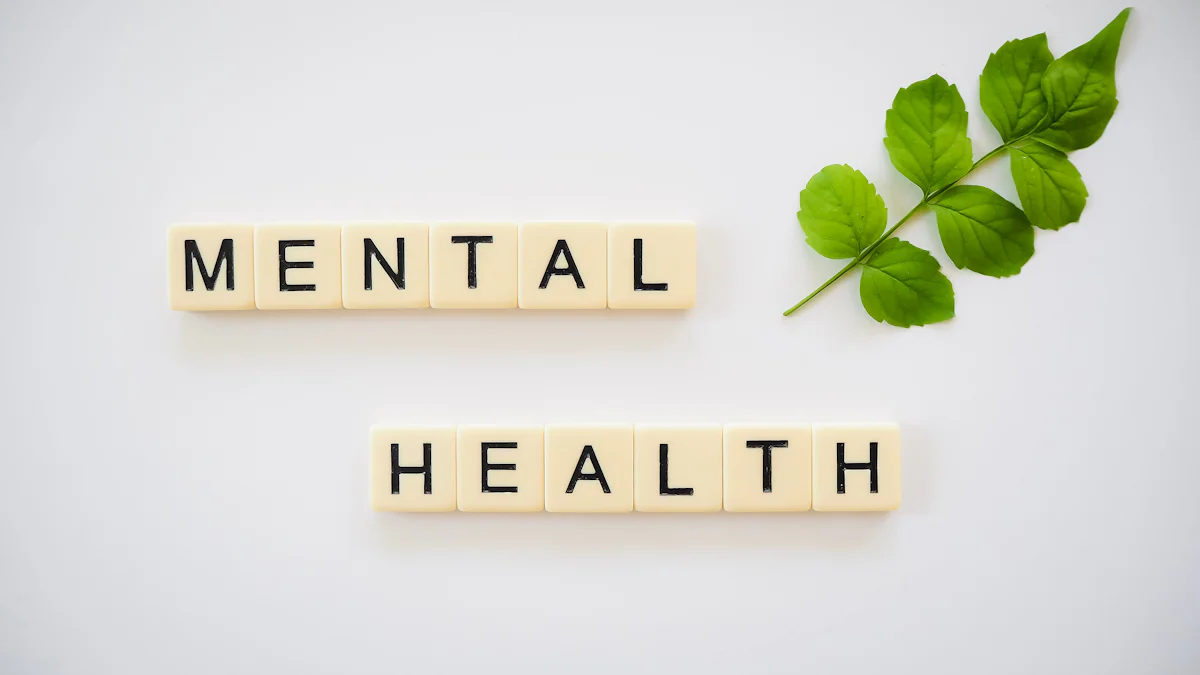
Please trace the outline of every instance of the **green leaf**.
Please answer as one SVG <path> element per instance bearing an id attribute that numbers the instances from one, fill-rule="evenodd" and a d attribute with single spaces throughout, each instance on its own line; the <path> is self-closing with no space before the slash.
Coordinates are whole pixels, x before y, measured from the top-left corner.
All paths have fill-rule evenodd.
<path id="1" fill-rule="evenodd" d="M 1130 10 L 1125 9 L 1091 40 L 1051 63 L 1042 77 L 1041 86 L 1048 102 L 1048 115 L 1036 137 L 1061 150 L 1068 151 L 1088 147 L 1100 138 L 1117 106 L 1115 75 L 1115 62 L 1122 35 Z"/>
<path id="2" fill-rule="evenodd" d="M 931 205 L 935 213 L 940 237 L 947 254 L 958 268 L 966 268 L 981 274 L 996 277 L 1004 277 L 1017 274 L 1034 253 L 1034 233 L 1029 221 L 1021 210 L 990 189 L 978 186 L 955 186 L 945 192 Z"/>
<path id="3" fill-rule="evenodd" d="M 1041 88 L 1042 75 L 1053 59 L 1044 33 L 1027 38 L 1007 42 L 990 56 L 980 77 L 980 104 L 1005 143 L 1035 131 L 1045 116 L 1048 108 L 1045 95 Z"/>
<path id="4" fill-rule="evenodd" d="M 1009 151 L 1012 176 L 1022 205 L 1031 224 L 1039 228 L 1055 230 L 1078 221 L 1085 206 L 1088 193 L 1079 172 L 1063 152 L 1042 144 L 1034 142 L 1022 147 L 1011 147 Z"/>
<path id="5" fill-rule="evenodd" d="M 836 259 L 855 258 L 867 246 L 879 238 L 886 225 L 887 211 L 883 200 L 863 174 L 847 165 L 829 165 L 813 176 L 800 194 L 800 208 L 797 217 L 811 247 L 825 257 Z"/>
<path id="6" fill-rule="evenodd" d="M 972 166 L 971 142 L 967 136 L 967 114 L 963 100 L 955 86 L 949 84 L 940 76 L 935 74 L 928 79 L 913 84 L 899 91 L 886 115 L 886 136 L 884 142 L 894 166 L 907 178 L 921 188 L 926 196 L 951 184 L 966 174 Z"/>
<path id="7" fill-rule="evenodd" d="M 900 327 L 920 326 L 950 319 L 954 316 L 954 295 L 951 283 L 940 271 L 940 265 L 930 253 L 908 242 L 892 238 L 879 245 L 864 264 L 860 287 L 860 297 L 865 309 L 874 320 Z"/>

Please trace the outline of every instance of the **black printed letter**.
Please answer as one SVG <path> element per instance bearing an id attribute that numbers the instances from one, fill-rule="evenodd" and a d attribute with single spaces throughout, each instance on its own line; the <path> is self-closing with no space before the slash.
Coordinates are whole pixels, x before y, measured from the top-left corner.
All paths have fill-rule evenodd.
<path id="1" fill-rule="evenodd" d="M 668 444 L 662 443 L 659 447 L 659 488 L 660 495 L 692 495 L 694 491 L 692 487 L 676 488 L 669 487 L 668 474 Z"/>
<path id="2" fill-rule="evenodd" d="M 634 272 L 634 285 L 635 291 L 664 291 L 668 290 L 668 285 L 666 282 L 656 283 L 645 283 L 642 281 L 643 271 L 643 241 L 640 237 L 633 240 Z"/>
<path id="3" fill-rule="evenodd" d="M 405 242 L 403 237 L 396 238 L 398 262 L 398 270 L 393 270 L 371 238 L 364 238 L 364 290 L 373 290 L 372 269 L 372 256 L 378 261 L 383 270 L 391 280 L 397 289 L 404 290 L 405 286 L 405 256 L 404 252 Z"/>
<path id="4" fill-rule="evenodd" d="M 311 240 L 279 240 L 278 245 L 279 273 L 279 288 L 280 292 L 291 291 L 316 291 L 316 284 L 289 284 L 286 280 L 286 271 L 291 268 L 312 269 L 314 265 L 313 261 L 295 262 L 286 261 L 286 249 L 295 246 L 313 247 L 316 241 Z"/>
<path id="5" fill-rule="evenodd" d="M 519 489 L 515 486 L 490 486 L 488 480 L 488 471 L 493 470 L 516 470 L 516 465 L 511 463 L 497 464 L 488 463 L 488 451 L 493 448 L 500 449 L 516 449 L 519 445 L 515 442 L 482 442 L 481 447 L 481 457 L 482 461 L 481 480 L 482 493 L 516 493 Z"/>
<path id="6" fill-rule="evenodd" d="M 211 276 L 209 275 L 196 243 L 195 239 L 187 239 L 184 243 L 185 265 L 185 289 L 190 292 L 194 290 L 193 261 L 198 265 L 205 288 L 210 291 L 215 290 L 217 277 L 220 273 L 223 263 L 226 268 L 226 290 L 234 291 L 233 239 L 222 239 L 222 241 Z"/>
<path id="7" fill-rule="evenodd" d="M 591 445 L 585 445 L 582 451 L 566 491 L 567 495 L 574 492 L 577 481 L 582 480 L 598 480 L 602 489 L 603 493 L 610 495 L 611 491 Z M 582 473 L 585 461 L 590 460 L 595 471 L 594 473 L 584 474 Z"/>
<path id="8" fill-rule="evenodd" d="M 493 236 L 451 236 L 451 242 L 456 244 L 465 242 L 468 246 L 468 259 L 467 280 L 469 289 L 475 289 L 477 286 L 477 244 L 482 243 L 493 243 Z"/>
<path id="9" fill-rule="evenodd" d="M 870 469 L 870 493 L 878 493 L 878 478 L 877 474 L 878 466 L 878 442 L 869 442 L 869 461 L 865 463 L 845 463 L 845 444 L 840 442 L 836 444 L 837 458 L 837 494 L 845 494 L 845 470 L 859 470 Z"/>
<path id="10" fill-rule="evenodd" d="M 584 289 L 585 286 L 566 241 L 559 238 L 557 242 L 540 284 L 539 289 L 546 289 L 552 275 L 572 275 L 578 289 Z M 563 268 L 556 267 L 556 262 L 560 255 L 564 257 L 567 266 Z"/>
<path id="11" fill-rule="evenodd" d="M 772 492 L 772 447 L 788 448 L 788 440 L 767 440 L 765 441 L 746 441 L 747 448 L 757 447 L 762 449 L 763 453 L 762 486 L 762 492 L 767 493 Z"/>
<path id="12" fill-rule="evenodd" d="M 391 488 L 392 494 L 400 494 L 400 478 L 402 474 L 415 474 L 419 473 L 424 475 L 424 494 L 432 494 L 431 449 L 431 443 L 423 443 L 423 464 L 418 467 L 399 466 L 399 445 L 393 442 L 390 446 L 391 462 Z"/>

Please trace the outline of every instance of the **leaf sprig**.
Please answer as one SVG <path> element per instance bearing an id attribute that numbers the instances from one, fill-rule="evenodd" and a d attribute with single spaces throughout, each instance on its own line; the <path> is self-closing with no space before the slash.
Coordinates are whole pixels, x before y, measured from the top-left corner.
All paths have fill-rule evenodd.
<path id="1" fill-rule="evenodd" d="M 954 291 L 931 253 L 891 235 L 926 206 L 934 212 L 943 249 L 956 267 L 995 277 L 1017 275 L 1034 254 L 1034 228 L 1057 230 L 1080 219 L 1088 194 L 1080 174 L 1065 153 L 1088 147 L 1099 139 L 1116 110 L 1115 60 L 1130 9 L 1125 9 L 1091 40 L 1055 60 L 1043 34 L 1008 42 L 991 54 L 980 77 L 980 105 L 1004 142 L 972 163 L 972 143 L 967 134 L 967 109 L 956 87 L 937 75 L 899 90 L 886 116 L 884 145 L 895 168 L 922 191 L 922 200 L 886 231 L 887 207 L 865 175 L 847 165 L 829 165 L 813 176 L 801 192 L 798 219 L 808 244 L 821 256 L 851 261 L 822 285 L 783 314 L 789 316 L 855 267 L 863 267 L 859 293 L 864 307 L 874 320 L 905 328 L 948 320 L 954 316 Z M 1004 152 L 1008 155 L 1021 209 L 989 188 L 958 183 L 983 163 Z"/>

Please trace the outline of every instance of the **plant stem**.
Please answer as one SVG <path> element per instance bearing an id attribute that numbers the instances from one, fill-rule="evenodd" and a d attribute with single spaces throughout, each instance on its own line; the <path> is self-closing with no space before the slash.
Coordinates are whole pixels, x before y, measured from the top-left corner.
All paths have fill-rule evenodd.
<path id="1" fill-rule="evenodd" d="M 961 178 L 927 195 L 897 222 L 844 267 L 799 302 L 784 312 L 783 316 L 788 316 L 795 312 L 859 264 L 865 263 L 873 252 L 897 230 L 922 208 L 933 203 L 936 198 L 955 185 L 981 165 L 996 155 L 1004 151 L 1025 137 L 1021 137 L 1010 141 L 993 149 L 977 160 Z"/>

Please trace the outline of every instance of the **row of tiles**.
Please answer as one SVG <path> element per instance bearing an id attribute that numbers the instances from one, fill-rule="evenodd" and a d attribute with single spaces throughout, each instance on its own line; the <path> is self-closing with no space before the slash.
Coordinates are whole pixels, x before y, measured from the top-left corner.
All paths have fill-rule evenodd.
<path id="1" fill-rule="evenodd" d="M 900 433 L 896 425 L 729 424 L 725 425 L 476 426 L 443 427 L 373 426 L 370 443 L 370 500 L 372 508 L 383 511 L 560 512 L 633 512 L 800 511 L 888 511 L 900 504 Z"/>
<path id="2" fill-rule="evenodd" d="M 464 309 L 603 309 L 682 309 L 694 306 L 696 283 L 696 229 L 691 222 L 625 222 L 619 223 L 545 222 L 537 223 L 475 223 L 315 225 L 176 225 L 169 229 L 168 244 L 170 307 L 177 310 L 445 308 Z"/>

